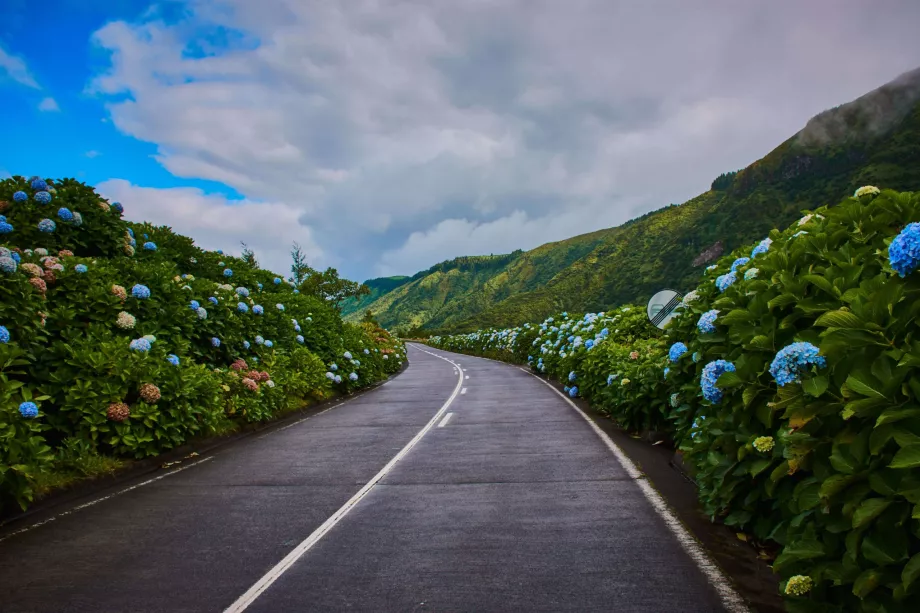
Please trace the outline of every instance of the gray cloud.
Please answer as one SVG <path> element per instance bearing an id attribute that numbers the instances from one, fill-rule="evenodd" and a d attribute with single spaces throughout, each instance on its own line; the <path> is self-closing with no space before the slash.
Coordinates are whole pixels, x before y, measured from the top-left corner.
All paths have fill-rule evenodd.
<path id="1" fill-rule="evenodd" d="M 123 132 L 158 145 L 160 162 L 175 175 L 225 181 L 254 204 L 262 200 L 295 212 L 302 231 L 315 242 L 316 256 L 355 277 L 414 272 L 449 256 L 523 248 L 620 223 L 637 214 L 687 199 L 706 189 L 714 176 L 750 163 L 799 130 L 815 113 L 852 99 L 920 64 L 920 44 L 911 25 L 920 21 L 920 4 L 910 1 L 817 0 L 806 3 L 669 2 L 553 1 L 358 1 L 343 3 L 284 0 L 200 0 L 188 3 L 185 21 L 162 20 L 153 13 L 143 23 L 112 22 L 94 35 L 98 45 L 111 51 L 111 68 L 90 86 L 107 99 L 113 122 Z"/>

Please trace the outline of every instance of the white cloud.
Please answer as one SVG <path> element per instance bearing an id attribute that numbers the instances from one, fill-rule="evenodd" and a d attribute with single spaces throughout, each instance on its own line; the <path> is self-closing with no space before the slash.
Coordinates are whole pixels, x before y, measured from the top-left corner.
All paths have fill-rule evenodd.
<path id="1" fill-rule="evenodd" d="M 8 77 L 17 82 L 28 87 L 39 89 L 40 87 L 30 72 L 25 62 L 22 58 L 12 55 L 6 51 L 0 45 L 0 75 L 5 72 Z"/>
<path id="2" fill-rule="evenodd" d="M 101 153 L 95 150 L 88 150 L 84 155 L 89 158 L 92 159 L 97 157 L 101 155 Z"/>
<path id="3" fill-rule="evenodd" d="M 38 107 L 40 111 L 47 112 L 59 112 L 60 109 L 57 103 L 52 97 L 46 97 L 42 99 Z"/>
<path id="4" fill-rule="evenodd" d="M 813 114 L 856 97 L 913 67 L 920 45 L 911 25 L 920 19 L 920 4 L 892 1 L 885 12 L 858 0 L 828 0 L 760 6 L 743 3 L 617 3 L 606 0 L 473 2 L 341 2 L 269 0 L 195 0 L 187 3 L 186 21 L 165 23 L 152 12 L 140 23 L 111 22 L 94 34 L 95 43 L 111 52 L 111 68 L 94 80 L 90 89 L 106 97 L 114 126 L 123 132 L 159 146 L 157 158 L 173 175 L 221 181 L 253 201 L 280 203 L 311 227 L 318 246 L 349 275 L 366 276 L 376 269 L 409 274 L 450 256 L 508 250 L 527 243 L 596 229 L 698 194 L 720 173 L 750 164 L 798 130 Z"/>
<path id="5" fill-rule="evenodd" d="M 209 195 L 196 188 L 180 188 L 160 189 L 140 187 L 120 179 L 113 179 L 97 184 L 96 190 L 111 201 L 121 201 L 125 207 L 124 217 L 133 221 L 148 221 L 156 225 L 167 225 L 180 234 L 192 237 L 200 247 L 211 250 L 221 249 L 226 253 L 239 256 L 242 250 L 241 241 L 245 242 L 255 253 L 261 267 L 285 275 L 290 272 L 290 246 L 295 240 L 302 246 L 312 266 L 324 266 L 326 262 L 321 249 L 314 243 L 310 229 L 300 225 L 298 221 L 299 211 L 295 207 L 277 202 L 229 201 L 219 195 Z"/>

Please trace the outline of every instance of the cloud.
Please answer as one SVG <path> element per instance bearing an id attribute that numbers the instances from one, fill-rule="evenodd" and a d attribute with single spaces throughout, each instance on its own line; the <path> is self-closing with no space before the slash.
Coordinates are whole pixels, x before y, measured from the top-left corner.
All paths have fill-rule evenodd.
<path id="1" fill-rule="evenodd" d="M 28 87 L 40 89 L 40 87 L 28 69 L 25 61 L 21 58 L 10 54 L 0 46 L 0 76 L 4 73 L 13 80 Z"/>
<path id="2" fill-rule="evenodd" d="M 92 159 L 97 157 L 101 155 L 101 153 L 95 150 L 90 150 L 84 153 L 84 155 L 88 158 Z"/>
<path id="3" fill-rule="evenodd" d="M 324 266 L 326 262 L 322 251 L 316 244 L 309 229 L 300 226 L 297 220 L 299 212 L 295 207 L 277 202 L 229 201 L 220 196 L 206 194 L 198 188 L 180 188 L 160 189 L 140 187 L 120 178 L 98 183 L 96 190 L 111 201 L 121 201 L 125 207 L 124 217 L 132 221 L 148 221 L 156 225 L 167 225 L 180 234 L 192 237 L 200 247 L 211 250 L 221 249 L 226 253 L 239 256 L 242 250 L 241 241 L 245 242 L 255 253 L 261 267 L 285 275 L 290 271 L 290 246 L 295 240 L 301 245 L 311 265 Z"/>
<path id="4" fill-rule="evenodd" d="M 59 112 L 60 109 L 57 103 L 52 97 L 46 97 L 42 99 L 38 107 L 40 111 L 47 112 Z"/>
<path id="5" fill-rule="evenodd" d="M 139 23 L 111 22 L 95 33 L 94 43 L 110 53 L 110 65 L 88 88 L 104 98 L 116 129 L 157 146 L 157 159 L 175 176 L 221 181 L 255 202 L 284 203 L 330 261 L 350 275 L 364 277 L 381 270 L 410 274 L 448 256 L 509 250 L 540 239 L 590 231 L 698 194 L 720 173 L 748 165 L 800 129 L 816 113 L 856 97 L 914 67 L 920 44 L 910 25 L 920 20 L 920 3 L 893 0 L 884 11 L 858 0 L 829 0 L 761 6 L 744 3 L 634 3 L 603 0 L 435 2 L 404 0 L 389 3 L 264 0 L 189 1 L 178 21 L 151 13 Z"/>

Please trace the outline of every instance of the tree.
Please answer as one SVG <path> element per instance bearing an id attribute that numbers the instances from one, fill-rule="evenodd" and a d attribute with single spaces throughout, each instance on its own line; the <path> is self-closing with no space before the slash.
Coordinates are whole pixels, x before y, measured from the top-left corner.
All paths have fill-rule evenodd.
<path id="1" fill-rule="evenodd" d="M 335 268 L 328 268 L 323 273 L 313 270 L 298 286 L 301 292 L 315 296 L 330 303 L 338 309 L 341 302 L 348 298 L 356 298 L 370 293 L 370 289 L 364 284 L 340 278 Z"/>
<path id="2" fill-rule="evenodd" d="M 243 248 L 242 253 L 242 259 L 250 265 L 254 269 L 258 269 L 259 267 L 258 263 L 253 250 L 249 248 L 245 242 L 240 242 Z"/>
<path id="3" fill-rule="evenodd" d="M 292 272 L 291 280 L 298 288 L 309 276 L 319 273 L 307 264 L 306 256 L 298 243 L 294 241 L 291 252 L 292 260 L 291 272 Z"/>
<path id="4" fill-rule="evenodd" d="M 373 312 L 369 309 L 367 309 L 363 317 L 362 321 L 365 323 L 371 323 L 377 325 L 379 328 L 379 324 L 376 319 Z"/>

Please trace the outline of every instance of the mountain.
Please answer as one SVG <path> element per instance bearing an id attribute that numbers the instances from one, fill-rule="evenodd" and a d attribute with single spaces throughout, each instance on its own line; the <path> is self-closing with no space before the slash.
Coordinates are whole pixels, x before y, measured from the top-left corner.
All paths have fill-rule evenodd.
<path id="1" fill-rule="evenodd" d="M 787 226 L 805 210 L 840 200 L 861 186 L 870 184 L 902 191 L 920 190 L 920 69 L 916 69 L 853 101 L 818 114 L 804 128 L 761 159 L 739 171 L 724 174 L 714 180 L 710 190 L 682 204 L 667 206 L 615 227 L 507 255 L 458 258 L 432 267 L 348 311 L 355 320 L 369 308 L 382 325 L 404 331 L 420 327 L 427 331 L 456 332 L 534 321 L 561 309 L 576 311 L 601 310 L 629 302 L 644 302 L 659 288 L 682 290 L 695 286 L 703 266 L 721 254 L 765 237 L 772 228 Z"/>

